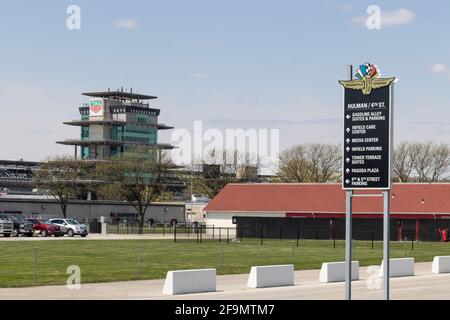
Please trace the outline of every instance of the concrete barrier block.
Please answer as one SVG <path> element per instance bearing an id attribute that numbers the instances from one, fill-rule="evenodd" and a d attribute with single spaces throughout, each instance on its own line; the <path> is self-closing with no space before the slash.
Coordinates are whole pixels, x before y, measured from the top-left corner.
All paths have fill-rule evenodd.
<path id="1" fill-rule="evenodd" d="M 163 290 L 163 294 L 174 295 L 179 294 L 183 294 L 205 292 L 211 292 L 216 291 L 216 269 L 196 269 L 194 270 L 186 270 L 168 271 L 165 282 Z"/>
<path id="2" fill-rule="evenodd" d="M 450 256 L 435 256 L 433 260 L 432 267 L 432 273 L 450 273 Z"/>
<path id="3" fill-rule="evenodd" d="M 294 286 L 294 265 L 273 265 L 271 266 L 252 266 L 246 287 L 253 288 L 273 287 L 280 286 Z"/>
<path id="4" fill-rule="evenodd" d="M 393 277 L 414 276 L 415 272 L 415 268 L 414 264 L 415 262 L 414 258 L 394 258 L 389 260 L 390 262 L 389 269 L 389 277 Z M 379 272 L 379 276 L 383 278 L 384 261 L 383 259 Z"/>
<path id="5" fill-rule="evenodd" d="M 332 282 L 340 282 L 345 281 L 345 262 L 330 262 L 328 263 L 323 263 L 320 271 L 319 282 L 327 283 Z M 359 261 L 352 261 L 352 280 L 359 280 Z"/>

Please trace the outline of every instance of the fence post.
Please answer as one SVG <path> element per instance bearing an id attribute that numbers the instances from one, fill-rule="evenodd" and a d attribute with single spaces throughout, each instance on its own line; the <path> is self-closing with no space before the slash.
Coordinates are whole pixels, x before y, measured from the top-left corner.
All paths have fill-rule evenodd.
<path id="1" fill-rule="evenodd" d="M 261 225 L 261 236 L 260 243 L 261 247 L 263 245 L 264 233 L 264 225 Z"/>
<path id="2" fill-rule="evenodd" d="M 212 229 L 212 237 L 214 240 L 214 236 L 215 228 L 213 224 Z"/>
<path id="3" fill-rule="evenodd" d="M 336 248 L 336 232 L 337 231 L 333 230 L 333 248 Z"/>
<path id="4" fill-rule="evenodd" d="M 371 235 L 371 249 L 374 249 L 374 233 L 372 230 Z"/>
<path id="5" fill-rule="evenodd" d="M 198 227 L 197 227 L 194 229 L 196 233 L 196 240 L 198 244 L 199 241 L 199 234 Z"/>
<path id="6" fill-rule="evenodd" d="M 229 244 L 229 228 L 227 228 L 227 244 Z"/>
<path id="7" fill-rule="evenodd" d="M 121 223 L 117 222 L 117 234 L 120 234 L 120 224 Z"/>
<path id="8" fill-rule="evenodd" d="M 404 255 L 406 258 L 407 254 L 407 237 L 405 234 L 404 241 Z"/>
<path id="9" fill-rule="evenodd" d="M 413 232 L 413 236 L 411 238 L 411 248 L 413 252 L 414 249 L 414 245 L 415 235 Z"/>
<path id="10" fill-rule="evenodd" d="M 223 274 L 224 270 L 224 256 L 223 247 L 223 243 L 220 243 L 221 251 L 221 271 Z"/>
<path id="11" fill-rule="evenodd" d="M 299 233 L 300 235 L 299 227 L 297 227 L 297 233 L 296 242 L 297 248 L 299 245 Z"/>
<path id="12" fill-rule="evenodd" d="M 219 243 L 223 242 L 221 240 L 221 227 L 219 227 Z"/>
<path id="13" fill-rule="evenodd" d="M 140 245 L 139 238 L 137 242 L 137 247 L 136 251 L 137 255 L 136 258 L 137 256 L 136 274 L 137 279 L 139 279 L 140 275 Z"/>
<path id="14" fill-rule="evenodd" d="M 294 247 L 295 249 L 294 245 L 294 241 L 292 241 L 291 246 L 291 260 L 293 265 L 295 266 L 294 259 L 295 261 L 294 252 Z"/>
<path id="15" fill-rule="evenodd" d="M 174 243 L 176 243 L 177 228 L 175 224 L 173 232 L 174 231 L 173 233 L 174 235 Z"/>
<path id="16" fill-rule="evenodd" d="M 318 240 L 318 228 L 316 228 L 315 231 L 315 240 Z"/>
<path id="17" fill-rule="evenodd" d="M 38 264 L 37 249 L 35 244 L 34 249 L 34 267 L 33 280 L 36 281 L 37 279 L 37 272 Z"/>
<path id="18" fill-rule="evenodd" d="M 282 238 L 282 228 L 280 225 L 279 232 L 279 239 L 281 242 Z"/>
<path id="19" fill-rule="evenodd" d="M 200 225 L 200 243 L 202 243 L 202 227 L 204 226 Z"/>
<path id="20" fill-rule="evenodd" d="M 165 236 L 165 225 L 163 223 L 163 236 Z"/>

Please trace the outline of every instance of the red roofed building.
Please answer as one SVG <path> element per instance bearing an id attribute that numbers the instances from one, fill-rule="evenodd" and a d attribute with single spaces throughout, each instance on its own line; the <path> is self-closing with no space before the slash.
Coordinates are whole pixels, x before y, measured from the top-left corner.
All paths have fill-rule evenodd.
<path id="1" fill-rule="evenodd" d="M 343 232 L 343 222 L 345 218 L 345 193 L 340 184 L 228 184 L 205 208 L 207 224 L 222 227 L 234 227 L 233 218 L 248 228 L 255 228 L 255 225 L 263 225 L 271 230 L 275 227 L 313 229 L 329 229 L 321 233 Z M 394 184 L 391 193 L 390 205 L 392 222 L 391 226 L 393 239 L 403 239 L 406 234 L 417 239 L 426 238 L 434 238 L 436 233 L 440 237 L 439 230 L 444 230 L 450 226 L 450 184 L 444 183 L 405 183 L 403 184 Z M 381 197 L 354 197 L 353 202 L 353 215 L 355 219 L 356 231 L 375 232 L 380 233 L 383 209 Z M 355 193 L 380 193 L 380 191 L 370 190 L 368 191 L 358 191 Z M 304 218 L 301 222 L 297 219 L 289 218 Z"/>

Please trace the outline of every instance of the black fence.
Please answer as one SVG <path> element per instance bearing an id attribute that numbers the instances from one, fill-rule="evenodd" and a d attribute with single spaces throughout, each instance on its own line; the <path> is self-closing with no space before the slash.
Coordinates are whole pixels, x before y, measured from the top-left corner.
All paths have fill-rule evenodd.
<path id="1" fill-rule="evenodd" d="M 156 238 L 162 238 L 173 239 L 174 242 L 188 240 L 199 242 L 206 240 L 216 240 L 220 242 L 242 241 L 246 239 L 258 239 L 262 242 L 266 239 L 293 240 L 345 240 L 345 219 L 303 218 L 272 218 L 250 217 L 236 217 L 236 227 L 231 228 L 200 224 L 145 224 L 141 230 L 138 223 L 110 223 L 106 225 L 106 233 L 111 234 L 135 234 L 152 235 Z M 448 239 L 450 227 L 450 220 L 439 219 L 433 220 L 409 220 L 391 219 L 390 230 L 390 241 L 444 241 Z M 354 240 L 371 241 L 383 241 L 383 219 L 353 219 L 352 236 Z M 93 222 L 90 226 L 93 231 L 101 232 L 101 226 Z"/>
<path id="2" fill-rule="evenodd" d="M 306 239 L 327 240 L 334 239 L 341 240 L 345 239 L 345 219 L 341 218 L 272 218 L 250 217 L 236 217 L 237 233 L 238 238 L 288 239 Z M 390 228 L 390 240 L 395 241 L 407 239 L 417 241 L 444 241 L 448 236 L 448 232 L 450 229 L 450 220 L 444 219 L 391 219 Z M 379 241 L 383 240 L 383 219 L 356 218 L 352 220 L 352 235 L 355 240 L 370 240 Z"/>
<path id="3" fill-rule="evenodd" d="M 99 222 L 95 221 L 91 221 L 90 223 L 89 221 L 89 233 L 97 233 L 97 234 L 102 232 L 102 224 Z"/>
<path id="4" fill-rule="evenodd" d="M 201 224 L 152 224 L 148 223 L 144 224 L 142 228 L 140 228 L 138 223 L 134 222 L 117 222 L 113 223 L 108 223 L 106 227 L 107 228 L 106 232 L 110 234 L 146 234 L 163 235 L 161 236 L 170 235 L 176 233 L 183 234 L 187 234 L 206 233 L 211 226 L 208 226 Z"/>
<path id="5" fill-rule="evenodd" d="M 138 223 L 110 223 L 106 225 L 106 234 L 144 235 L 160 239 L 169 239 L 175 242 L 180 241 L 194 241 L 200 243 L 207 240 L 214 240 L 220 242 L 229 243 L 237 240 L 236 235 L 237 235 L 236 228 L 216 227 L 212 225 L 194 224 L 182 224 L 178 225 L 162 224 L 155 224 L 151 225 L 147 224 L 140 228 Z"/>

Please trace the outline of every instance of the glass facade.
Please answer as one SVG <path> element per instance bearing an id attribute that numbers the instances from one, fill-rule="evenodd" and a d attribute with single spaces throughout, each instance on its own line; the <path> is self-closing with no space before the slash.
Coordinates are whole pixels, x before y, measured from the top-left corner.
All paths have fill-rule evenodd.
<path id="1" fill-rule="evenodd" d="M 155 126 L 151 126 L 149 116 L 144 114 L 139 114 L 132 118 L 134 118 L 137 122 L 119 126 L 111 126 L 109 133 L 110 138 L 109 139 L 114 141 L 129 142 L 135 144 L 158 144 L 158 130 Z M 111 156 L 114 156 L 123 152 L 128 148 L 121 146 L 111 146 L 110 149 Z M 81 126 L 81 140 L 85 141 L 89 139 L 89 126 Z M 92 156 L 89 155 L 89 147 L 84 145 L 81 149 L 82 154 L 82 158 L 86 159 Z M 119 114 L 117 116 L 123 119 L 127 119 L 127 113 Z M 81 115 L 81 120 L 89 120 L 89 115 L 85 115 Z"/>
<path id="2" fill-rule="evenodd" d="M 88 140 L 89 138 L 89 127 L 85 126 L 82 126 L 81 129 L 81 140 Z"/>

